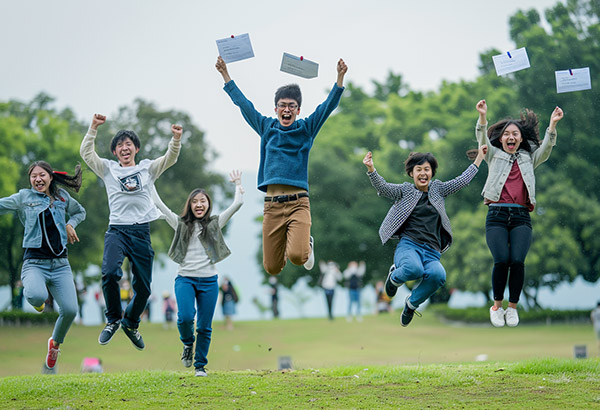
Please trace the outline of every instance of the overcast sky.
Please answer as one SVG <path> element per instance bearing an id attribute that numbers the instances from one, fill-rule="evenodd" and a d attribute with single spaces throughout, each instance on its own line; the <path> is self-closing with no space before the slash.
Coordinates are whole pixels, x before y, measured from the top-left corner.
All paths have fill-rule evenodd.
<path id="1" fill-rule="evenodd" d="M 0 66 L 0 100 L 16 99 L 28 101 L 42 90 L 54 97 L 58 108 L 71 107 L 80 119 L 89 120 L 96 111 L 111 116 L 119 106 L 131 104 L 137 96 L 153 102 L 161 109 L 176 109 L 187 112 L 206 134 L 207 141 L 221 154 L 213 168 L 222 172 L 235 168 L 255 172 L 258 164 L 259 139 L 246 124 L 223 90 L 221 77 L 214 67 L 217 55 L 215 39 L 249 32 L 256 58 L 229 64 L 229 72 L 245 94 L 264 115 L 273 115 L 273 95 L 278 86 L 293 82 L 301 86 L 304 98 L 301 117 L 310 114 L 325 97 L 335 80 L 337 60 L 342 56 L 350 68 L 345 79 L 371 92 L 371 80 L 384 81 L 389 70 L 400 74 L 413 90 L 436 90 L 443 81 L 471 80 L 477 77 L 478 54 L 493 47 L 503 51 L 515 48 L 509 37 L 508 19 L 518 9 L 536 8 L 541 13 L 559 0 L 514 0 L 492 1 L 477 0 L 433 1 L 378 0 L 364 1 L 313 0 L 295 1 L 164 1 L 150 0 L 138 1 L 23 0 L 0 2 L 0 36 L 2 59 Z M 319 62 L 319 77 L 309 80 L 283 73 L 279 69 L 283 51 Z"/>

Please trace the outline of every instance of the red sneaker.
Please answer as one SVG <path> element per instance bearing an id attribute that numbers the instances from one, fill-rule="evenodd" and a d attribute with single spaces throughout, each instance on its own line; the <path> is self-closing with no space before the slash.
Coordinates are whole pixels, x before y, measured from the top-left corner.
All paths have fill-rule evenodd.
<path id="1" fill-rule="evenodd" d="M 45 363 L 46 368 L 50 369 L 54 369 L 60 350 L 58 347 L 55 347 L 52 337 L 48 340 L 48 351 Z"/>

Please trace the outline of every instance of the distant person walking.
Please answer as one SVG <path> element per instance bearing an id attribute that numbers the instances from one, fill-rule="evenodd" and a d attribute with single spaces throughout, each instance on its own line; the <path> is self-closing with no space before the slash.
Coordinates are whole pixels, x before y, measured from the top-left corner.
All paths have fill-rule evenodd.
<path id="1" fill-rule="evenodd" d="M 343 277 L 341 272 L 337 263 L 333 261 L 320 261 L 319 266 L 321 273 L 319 281 L 320 286 L 323 288 L 326 298 L 327 310 L 329 320 L 334 320 L 333 309 L 333 299 L 338 282 L 342 280 Z"/>
<path id="2" fill-rule="evenodd" d="M 351 321 L 353 317 L 352 308 L 355 308 L 354 316 L 358 321 L 362 321 L 360 296 L 363 285 L 363 280 L 366 270 L 366 265 L 364 261 L 359 262 L 355 261 L 350 261 L 343 273 L 344 279 L 349 291 L 349 300 L 347 320 Z"/>
<path id="3" fill-rule="evenodd" d="M 227 330 L 233 330 L 233 321 L 232 317 L 236 314 L 236 304 L 238 303 L 239 299 L 238 295 L 231 281 L 228 277 L 225 277 L 222 284 L 220 288 L 222 296 L 222 308 L 223 314 L 225 318 L 225 326 Z"/>
<path id="4" fill-rule="evenodd" d="M 28 172 L 31 188 L 21 190 L 17 193 L 5 198 L 0 198 L 0 214 L 15 212 L 24 226 L 24 235 L 22 245 L 24 251 L 21 275 L 24 297 L 39 313 L 44 310 L 46 300 L 52 295 L 59 308 L 59 314 L 52 335 L 49 339 L 45 367 L 50 370 L 54 369 L 60 351 L 60 347 L 78 312 L 77 293 L 70 265 L 67 256 L 67 245 L 79 241 L 75 228 L 85 219 L 86 211 L 65 189 L 59 188 L 60 185 L 78 192 L 81 185 L 81 167 L 77 165 L 73 177 L 63 172 L 54 171 L 49 163 L 42 161 L 36 161 L 29 168 Z"/>
<path id="5" fill-rule="evenodd" d="M 600 351 L 600 301 L 598 301 L 597 306 L 591 313 L 591 315 L 590 315 L 595 333 L 598 340 L 598 347 Z"/>

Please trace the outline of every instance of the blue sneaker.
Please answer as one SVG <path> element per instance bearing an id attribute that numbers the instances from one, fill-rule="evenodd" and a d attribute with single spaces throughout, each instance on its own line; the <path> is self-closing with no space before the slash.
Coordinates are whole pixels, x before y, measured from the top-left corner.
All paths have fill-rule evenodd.
<path id="1" fill-rule="evenodd" d="M 99 336 L 98 342 L 102 345 L 107 345 L 105 344 L 109 343 L 113 336 L 119 328 L 120 326 L 120 321 L 115 321 L 117 322 L 107 323 L 105 327 Z"/>
<path id="2" fill-rule="evenodd" d="M 125 333 L 131 341 L 135 348 L 139 350 L 143 350 L 145 346 L 143 339 L 141 335 L 138 330 L 139 329 L 134 329 L 126 327 L 127 326 L 122 326 L 122 328 Z"/>

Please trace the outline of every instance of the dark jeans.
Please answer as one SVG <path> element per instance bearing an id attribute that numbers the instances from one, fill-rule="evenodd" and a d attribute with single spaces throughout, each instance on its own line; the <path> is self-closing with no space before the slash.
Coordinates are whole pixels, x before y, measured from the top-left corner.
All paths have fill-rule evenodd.
<path id="1" fill-rule="evenodd" d="M 334 289 L 324 289 L 326 298 L 328 312 L 328 316 L 330 320 L 333 320 L 333 313 L 332 308 L 333 310 L 333 305 Z"/>
<path id="2" fill-rule="evenodd" d="M 524 284 L 524 262 L 532 241 L 532 229 L 530 216 L 528 210 L 523 207 L 490 206 L 488 212 L 486 220 L 486 240 L 494 260 L 494 265 L 492 273 L 492 284 L 494 300 L 499 301 L 504 299 L 503 295 L 507 282 L 509 287 L 509 302 L 517 304 Z"/>
<path id="3" fill-rule="evenodd" d="M 106 318 L 109 323 L 122 320 L 123 325 L 129 328 L 138 328 L 140 321 L 140 317 L 144 310 L 151 292 L 152 268 L 154 254 L 150 239 L 150 227 L 147 223 L 136 225 L 110 225 L 105 235 L 104 251 L 102 267 L 102 286 L 106 304 Z M 119 282 L 123 274 L 121 267 L 125 256 L 129 259 L 132 271 L 132 283 L 133 297 L 127 306 L 123 315 L 121 304 Z"/>

